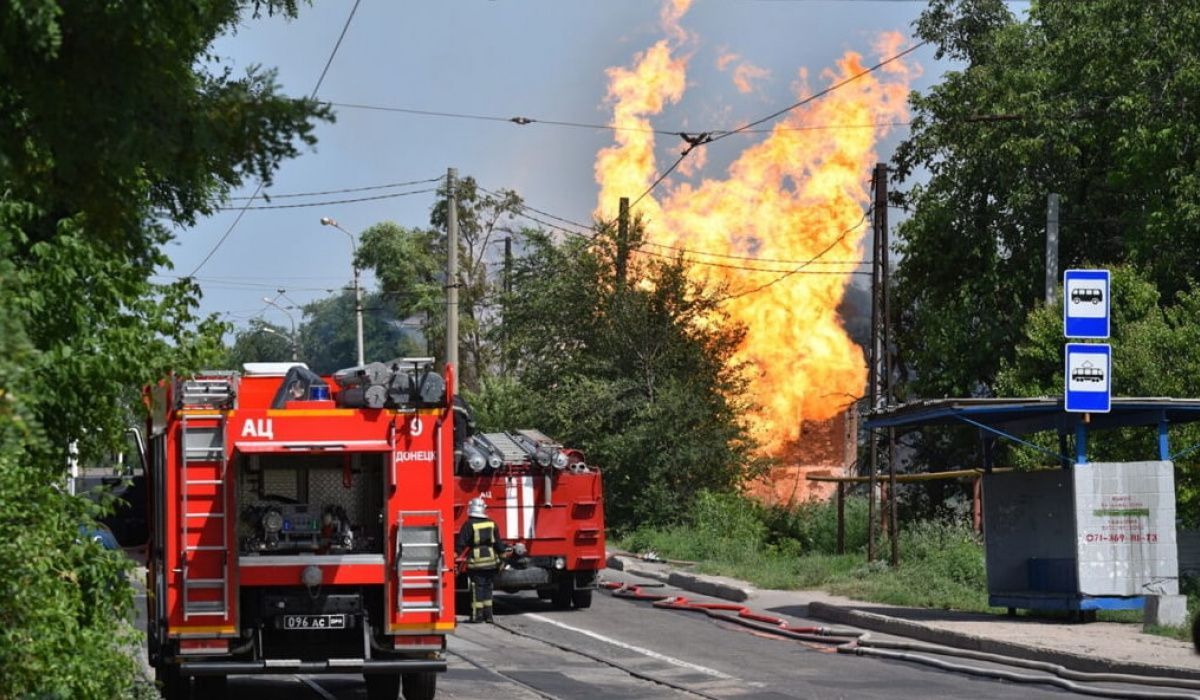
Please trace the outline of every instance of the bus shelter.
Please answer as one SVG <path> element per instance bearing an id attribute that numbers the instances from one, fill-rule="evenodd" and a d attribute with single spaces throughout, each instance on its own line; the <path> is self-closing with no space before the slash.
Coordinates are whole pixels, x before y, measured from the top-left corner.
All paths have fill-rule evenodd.
<path id="1" fill-rule="evenodd" d="M 1186 620 L 1186 600 L 1179 595 L 1174 476 L 1174 460 L 1200 448 L 1196 445 L 1172 448 L 1171 427 L 1200 420 L 1200 399 L 1148 398 L 1114 398 L 1109 413 L 1066 413 L 1061 398 L 994 399 L 946 399 L 911 403 L 875 411 L 864 424 L 870 430 L 893 429 L 899 434 L 931 426 L 966 426 L 979 431 L 983 446 L 983 524 L 990 605 L 1009 609 L 1064 610 L 1083 614 L 1102 609 L 1136 609 L 1150 604 L 1147 617 L 1163 624 L 1183 624 Z M 1095 431 L 1126 427 L 1142 427 L 1155 431 L 1157 452 L 1138 462 L 1094 462 L 1089 459 L 1089 436 Z M 995 470 L 994 447 L 998 439 L 1022 445 L 1046 455 L 1049 467 L 1027 471 Z M 1029 441 L 1028 435 L 1052 431 L 1058 435 L 1057 451 Z"/>

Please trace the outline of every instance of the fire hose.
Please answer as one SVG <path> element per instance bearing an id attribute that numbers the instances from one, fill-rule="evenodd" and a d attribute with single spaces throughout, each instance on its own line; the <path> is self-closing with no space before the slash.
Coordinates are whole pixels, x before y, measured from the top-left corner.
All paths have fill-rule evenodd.
<path id="1" fill-rule="evenodd" d="M 610 591 L 614 597 L 650 602 L 655 608 L 703 613 L 712 618 L 795 640 L 835 645 L 838 653 L 917 663 L 946 671 L 1019 683 L 1052 685 L 1075 693 L 1103 697 L 1151 700 L 1198 700 L 1199 694 L 1113 689 L 1081 685 L 1077 681 L 1091 683 L 1116 683 L 1167 687 L 1175 689 L 1200 690 L 1200 681 L 1128 674 L 1079 672 L 1053 663 L 1028 660 L 984 652 L 965 650 L 920 643 L 870 639 L 870 633 L 848 628 L 809 626 L 795 627 L 783 618 L 759 612 L 738 604 L 693 601 L 683 596 L 646 592 L 643 585 L 602 581 L 598 586 Z M 1048 676 L 956 663 L 924 655 L 952 656 L 1045 672 L 1054 675 Z"/>

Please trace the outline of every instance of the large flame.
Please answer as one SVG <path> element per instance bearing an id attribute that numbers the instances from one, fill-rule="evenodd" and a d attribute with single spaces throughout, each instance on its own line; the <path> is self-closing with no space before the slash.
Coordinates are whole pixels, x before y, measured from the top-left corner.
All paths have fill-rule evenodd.
<path id="1" fill-rule="evenodd" d="M 724 307 L 749 329 L 739 358 L 755 370 L 752 382 L 760 412 L 755 421 L 765 448 L 776 455 L 797 436 L 801 422 L 831 419 L 864 392 L 867 371 L 862 351 L 846 334 L 837 311 L 853 271 L 865 268 L 831 262 L 860 260 L 862 239 L 869 232 L 870 170 L 877 158 L 873 147 L 888 127 L 863 127 L 905 119 L 908 83 L 915 69 L 897 60 L 785 115 L 764 135 L 736 135 L 693 151 L 689 159 L 702 155 L 703 149 L 742 149 L 721 178 L 704 178 L 697 184 L 669 180 L 642 199 L 635 211 L 646 220 L 647 251 L 672 255 L 685 247 L 687 259 L 728 266 L 692 265 L 692 276 L 708 283 L 727 283 L 731 296 Z M 665 5 L 661 20 L 666 37 L 636 56 L 632 68 L 616 67 L 608 71 L 616 144 L 599 152 L 594 169 L 600 187 L 597 216 L 610 221 L 616 216 L 619 197 L 639 196 L 676 157 L 659 164 L 649 118 L 684 96 L 688 63 L 697 38 L 679 26 L 689 0 L 674 0 Z M 820 76 L 824 85 L 836 83 L 864 70 L 863 56 L 850 50 Z M 899 33 L 883 35 L 876 50 L 883 56 L 894 55 L 904 40 Z M 811 94 L 805 70 L 801 69 L 793 89 L 799 100 Z M 814 258 L 813 263 L 786 277 L 782 274 Z M 747 271 L 736 267 L 758 267 L 769 272 Z"/>

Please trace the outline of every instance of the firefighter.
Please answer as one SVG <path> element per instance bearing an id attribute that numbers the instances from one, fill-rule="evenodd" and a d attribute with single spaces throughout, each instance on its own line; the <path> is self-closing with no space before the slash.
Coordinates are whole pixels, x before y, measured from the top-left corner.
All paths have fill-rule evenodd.
<path id="1" fill-rule="evenodd" d="M 470 622 L 493 622 L 493 579 L 499 567 L 501 555 L 508 555 L 509 547 L 498 537 L 496 524 L 486 516 L 486 506 L 482 498 L 475 498 L 468 502 L 468 519 L 458 534 L 456 545 L 460 557 L 465 559 L 472 597 Z"/>

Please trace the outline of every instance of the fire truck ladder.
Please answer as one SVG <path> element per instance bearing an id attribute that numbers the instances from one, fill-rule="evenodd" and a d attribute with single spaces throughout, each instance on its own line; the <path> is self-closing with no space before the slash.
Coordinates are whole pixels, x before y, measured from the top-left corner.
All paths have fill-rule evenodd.
<path id="1" fill-rule="evenodd" d="M 180 512 L 182 599 L 184 620 L 200 616 L 228 617 L 229 609 L 229 542 L 227 518 L 227 456 L 225 448 L 226 413 L 191 416 L 184 412 L 181 419 L 182 471 L 180 479 L 181 507 Z M 211 409 L 231 408 L 235 397 L 233 375 L 217 375 L 184 380 L 180 394 L 182 408 Z M 209 572 L 208 577 L 193 577 L 190 571 L 194 567 Z M 195 593 L 201 590 L 216 590 L 221 593 L 215 597 Z M 189 534 L 200 532 L 196 545 L 189 542 Z M 219 530 L 219 538 L 213 536 Z M 219 576 L 211 575 L 218 570 Z"/>
<path id="2" fill-rule="evenodd" d="M 399 613 L 431 612 L 440 617 L 444 609 L 442 578 L 443 572 L 442 513 L 438 511 L 403 511 L 398 514 L 396 548 L 397 574 L 397 609 Z M 427 603 L 420 602 L 406 603 L 405 592 L 431 590 L 431 600 Z M 406 519 L 421 521 L 421 524 L 406 524 Z"/>
<path id="3" fill-rule="evenodd" d="M 528 458 L 528 453 L 522 448 L 507 434 L 503 432 L 496 433 L 484 433 L 483 437 L 500 455 L 506 464 L 525 462 Z"/>

